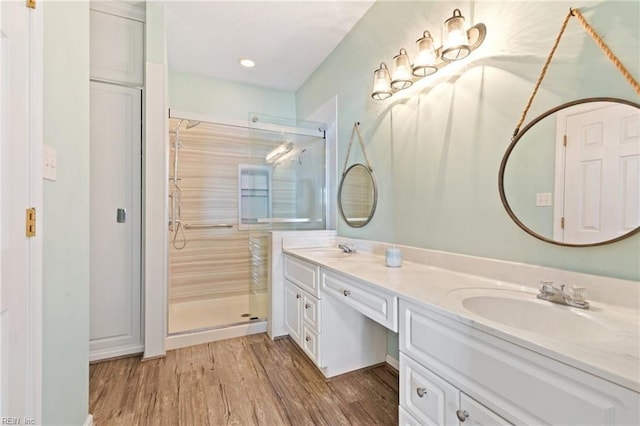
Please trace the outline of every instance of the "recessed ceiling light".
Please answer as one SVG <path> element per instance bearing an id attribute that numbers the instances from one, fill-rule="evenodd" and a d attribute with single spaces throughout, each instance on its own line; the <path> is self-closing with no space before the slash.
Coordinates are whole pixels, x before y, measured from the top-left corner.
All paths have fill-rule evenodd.
<path id="1" fill-rule="evenodd" d="M 255 66 L 255 62 L 253 60 L 245 58 L 243 58 L 239 60 L 240 65 L 247 68 L 251 68 Z"/>

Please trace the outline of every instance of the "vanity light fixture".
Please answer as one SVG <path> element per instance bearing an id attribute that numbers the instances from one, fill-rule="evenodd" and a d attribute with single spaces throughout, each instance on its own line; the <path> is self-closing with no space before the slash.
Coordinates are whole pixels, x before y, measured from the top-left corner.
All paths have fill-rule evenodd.
<path id="1" fill-rule="evenodd" d="M 373 88 L 372 97 L 377 100 L 382 100 L 386 99 L 392 95 L 390 75 L 385 63 L 381 63 L 379 68 L 374 73 L 374 81 Z"/>
<path id="2" fill-rule="evenodd" d="M 393 68 L 391 84 L 392 89 L 400 90 L 408 88 L 413 84 L 412 77 L 412 69 L 409 58 L 405 49 L 401 47 L 399 54 L 393 58 Z"/>
<path id="3" fill-rule="evenodd" d="M 445 32 L 444 43 L 441 55 L 443 60 L 452 61 L 463 59 L 470 54 L 469 38 L 464 27 L 465 18 L 461 14 L 460 9 L 454 9 L 453 16 L 445 21 Z"/>
<path id="4" fill-rule="evenodd" d="M 444 22 L 444 41 L 442 46 L 436 48 L 430 32 L 425 30 L 422 37 L 416 41 L 418 51 L 412 64 L 405 49 L 401 48 L 400 53 L 393 58 L 393 66 L 391 78 L 385 62 L 381 63 L 380 68 L 374 72 L 374 83 L 371 97 L 376 100 L 383 100 L 389 98 L 396 92 L 410 87 L 416 80 L 433 74 L 451 62 L 463 59 L 480 46 L 486 37 L 486 26 L 480 22 L 467 30 L 465 26 L 465 19 L 459 9 L 455 9 L 452 16 Z"/>
<path id="5" fill-rule="evenodd" d="M 438 70 L 436 51 L 433 44 L 433 39 L 429 31 L 424 31 L 423 37 L 416 41 L 418 52 L 413 65 L 412 72 L 414 76 L 423 77 L 433 74 Z"/>

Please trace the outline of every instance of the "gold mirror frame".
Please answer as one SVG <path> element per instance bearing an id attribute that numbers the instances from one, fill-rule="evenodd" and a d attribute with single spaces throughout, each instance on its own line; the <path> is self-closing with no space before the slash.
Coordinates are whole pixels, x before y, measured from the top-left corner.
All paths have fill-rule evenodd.
<path id="1" fill-rule="evenodd" d="M 504 176 L 507 163 L 512 152 L 523 136 L 534 126 L 540 121 L 554 113 L 572 106 L 592 102 L 611 102 L 625 104 L 640 109 L 640 104 L 623 99 L 607 97 L 595 97 L 591 98 L 586 98 L 566 103 L 553 108 L 542 114 L 534 119 L 515 135 L 507 149 L 502 159 L 499 171 L 499 180 L 498 184 L 501 201 L 510 218 L 523 230 L 530 235 L 538 239 L 555 245 L 569 247 L 590 247 L 610 244 L 627 238 L 640 232 L 640 226 L 624 234 L 612 239 L 591 243 L 582 244 L 562 242 L 548 238 L 532 230 L 519 219 L 510 206 L 507 199 L 504 186 Z"/>
<path id="2" fill-rule="evenodd" d="M 338 191 L 338 205 L 341 216 L 347 225 L 353 228 L 361 228 L 368 224 L 371 220 L 376 210 L 378 195 L 377 184 L 372 169 L 364 164 L 359 163 L 355 163 L 348 168 L 343 174 L 340 183 Z M 373 199 L 371 208 L 366 220 L 359 222 L 354 222 L 348 219 L 343 208 L 342 196 L 344 184 L 350 171 L 357 167 L 361 167 L 367 172 L 369 177 L 370 177 L 373 191 Z"/>

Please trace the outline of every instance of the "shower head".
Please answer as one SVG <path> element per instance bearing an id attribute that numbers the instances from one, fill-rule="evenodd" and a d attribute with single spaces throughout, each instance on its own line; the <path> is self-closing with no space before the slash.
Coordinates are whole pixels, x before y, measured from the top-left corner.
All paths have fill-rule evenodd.
<path id="1" fill-rule="evenodd" d="M 195 120 L 188 120 L 187 122 L 186 129 L 190 129 L 199 125 L 202 122 Z"/>

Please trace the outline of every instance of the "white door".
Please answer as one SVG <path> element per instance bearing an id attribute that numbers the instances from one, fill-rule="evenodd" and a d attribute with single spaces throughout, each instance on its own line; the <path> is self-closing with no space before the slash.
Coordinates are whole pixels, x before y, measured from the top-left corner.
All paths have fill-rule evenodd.
<path id="1" fill-rule="evenodd" d="M 41 304 L 42 264 L 42 231 L 40 225 L 42 218 L 37 218 L 35 236 L 27 237 L 25 230 L 26 208 L 35 207 L 38 214 L 42 212 L 42 171 L 41 167 L 42 139 L 42 94 L 41 89 L 42 67 L 42 16 L 40 11 L 28 9 L 23 2 L 0 1 L 0 10 L 0 233 L 1 246 L 0 271 L 0 418 L 4 421 L 20 420 L 24 424 L 27 418 L 40 423 L 41 397 L 41 378 L 42 310 Z"/>
<path id="2" fill-rule="evenodd" d="M 141 328 L 141 119 L 141 89 L 132 88 L 96 82 L 91 82 L 90 101 L 90 195 L 90 280 L 90 361 L 141 352 L 143 348 Z"/>
<path id="3" fill-rule="evenodd" d="M 569 116 L 566 120 L 566 134 L 564 204 L 564 233 L 562 241 L 573 243 L 586 243 L 609 240 L 629 232 L 640 224 L 640 113 L 638 109 L 622 104 L 608 106 Z"/>

